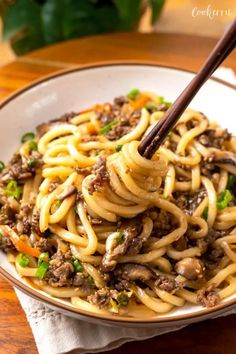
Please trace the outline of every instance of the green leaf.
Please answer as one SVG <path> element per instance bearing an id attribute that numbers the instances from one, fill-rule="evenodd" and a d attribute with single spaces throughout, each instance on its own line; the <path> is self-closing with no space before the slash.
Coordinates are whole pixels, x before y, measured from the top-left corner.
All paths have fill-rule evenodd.
<path id="1" fill-rule="evenodd" d="M 227 207 L 229 203 L 232 199 L 233 198 L 231 192 L 227 189 L 226 189 L 220 193 L 217 199 L 217 208 L 221 210 L 226 208 Z"/>
<path id="2" fill-rule="evenodd" d="M 120 22 L 118 28 L 118 29 L 123 30 L 129 30 L 133 29 L 136 24 L 137 26 L 141 13 L 141 5 L 142 1 L 140 0 L 113 0 L 114 3 L 118 11 L 118 13 L 120 18 Z"/>
<path id="3" fill-rule="evenodd" d="M 57 42 L 63 40 L 64 36 L 63 31 L 63 20 L 64 0 L 47 0 L 43 6 L 41 12 L 42 30 L 44 37 L 45 43 L 49 44 Z"/>
<path id="4" fill-rule="evenodd" d="M 41 19 L 40 6 L 33 0 L 17 0 L 14 4 L 10 6 L 4 11 L 3 22 L 3 35 L 5 40 L 9 40 L 16 54 L 23 54 L 29 51 L 39 48 L 45 44 L 41 24 Z"/>
<path id="5" fill-rule="evenodd" d="M 151 8 L 152 8 L 152 24 L 154 24 L 159 18 L 165 2 L 165 0 L 149 0 Z"/>

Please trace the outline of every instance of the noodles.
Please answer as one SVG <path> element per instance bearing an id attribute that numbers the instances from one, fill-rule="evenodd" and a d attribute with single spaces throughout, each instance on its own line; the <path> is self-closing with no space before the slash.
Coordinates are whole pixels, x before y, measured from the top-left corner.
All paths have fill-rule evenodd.
<path id="1" fill-rule="evenodd" d="M 150 161 L 141 156 L 138 150 L 140 141 L 163 116 L 169 105 L 162 97 L 152 93 L 135 90 L 135 94 L 119 97 L 112 103 L 96 105 L 81 113 L 73 114 L 37 127 L 37 135 L 30 133 L 30 140 L 26 140 L 0 175 L 0 248 L 8 254 L 20 276 L 28 278 L 42 291 L 50 295 L 70 301 L 73 306 L 93 313 L 129 316 L 152 316 L 168 312 L 187 303 L 214 306 L 236 292 L 236 197 L 235 138 L 215 124 L 210 123 L 204 114 L 189 109 L 184 112 L 179 121 Z"/>

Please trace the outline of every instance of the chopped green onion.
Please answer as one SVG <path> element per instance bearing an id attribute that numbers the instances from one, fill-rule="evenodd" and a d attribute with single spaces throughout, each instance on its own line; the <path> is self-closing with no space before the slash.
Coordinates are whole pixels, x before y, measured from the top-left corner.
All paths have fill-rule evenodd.
<path id="1" fill-rule="evenodd" d="M 84 269 L 80 261 L 75 257 L 72 258 L 72 263 L 76 272 L 83 272 Z"/>
<path id="2" fill-rule="evenodd" d="M 7 185 L 5 190 L 8 197 L 13 197 L 18 200 L 19 200 L 23 191 L 23 189 L 20 185 L 19 187 L 17 183 L 15 180 L 11 180 Z"/>
<path id="3" fill-rule="evenodd" d="M 114 120 L 112 121 L 111 122 L 107 124 L 99 130 L 99 133 L 104 135 L 108 133 L 112 128 L 113 126 L 118 124 L 118 121 Z"/>
<path id="4" fill-rule="evenodd" d="M 5 165 L 3 161 L 0 161 L 0 172 L 2 172 L 5 167 Z"/>
<path id="5" fill-rule="evenodd" d="M 122 150 L 123 145 L 119 144 L 115 147 L 115 151 L 118 152 Z"/>
<path id="6" fill-rule="evenodd" d="M 173 135 L 173 132 L 170 131 L 168 134 L 168 136 L 170 139 Z"/>
<path id="7" fill-rule="evenodd" d="M 49 254 L 47 252 L 43 252 L 43 254 L 42 252 L 38 258 L 38 266 L 41 266 L 43 262 L 48 262 L 49 260 Z"/>
<path id="8" fill-rule="evenodd" d="M 227 188 L 226 186 L 226 188 L 230 190 L 231 189 L 232 189 L 236 181 L 236 176 L 231 174 L 228 176 Z"/>
<path id="9" fill-rule="evenodd" d="M 131 90 L 127 95 L 127 97 L 133 100 L 135 100 L 140 93 L 140 90 L 135 88 Z"/>
<path id="10" fill-rule="evenodd" d="M 231 192 L 227 189 L 226 189 L 220 193 L 217 199 L 217 208 L 221 210 L 227 207 L 229 203 L 232 199 L 233 198 Z"/>
<path id="11" fill-rule="evenodd" d="M 169 108 L 172 104 L 172 102 L 166 101 L 164 101 L 163 104 Z"/>
<path id="12" fill-rule="evenodd" d="M 117 245 L 118 244 L 122 244 L 123 243 L 125 239 L 125 235 L 123 231 L 119 232 L 119 233 L 116 238 Z"/>
<path id="13" fill-rule="evenodd" d="M 35 135 L 33 132 L 28 132 L 24 134 L 21 139 L 21 143 L 24 143 L 30 140 L 34 139 Z"/>
<path id="14" fill-rule="evenodd" d="M 43 279 L 45 276 L 48 270 L 49 266 L 49 262 L 45 262 L 43 261 L 38 268 L 36 272 L 36 277 L 41 278 L 39 279 Z"/>
<path id="15" fill-rule="evenodd" d="M 18 262 L 21 267 L 27 267 L 28 265 L 30 260 L 29 257 L 28 258 L 25 254 L 21 253 L 18 255 Z"/>
<path id="16" fill-rule="evenodd" d="M 153 113 L 157 108 L 157 106 L 153 103 L 149 103 L 145 105 L 144 108 L 146 108 L 149 112 Z"/>
<path id="17" fill-rule="evenodd" d="M 116 313 L 120 312 L 119 311 L 119 307 L 117 303 L 114 299 L 110 299 L 110 305 L 112 309 L 111 308 L 111 312 Z"/>
<path id="18" fill-rule="evenodd" d="M 86 279 L 88 285 L 92 288 L 97 288 L 95 284 L 94 279 L 89 275 Z"/>
<path id="19" fill-rule="evenodd" d="M 116 301 L 117 300 L 120 306 L 127 306 L 129 302 L 129 298 L 127 294 L 123 291 L 121 292 L 117 295 Z"/>
<path id="20" fill-rule="evenodd" d="M 38 150 L 38 146 L 36 141 L 35 140 L 31 140 L 29 143 L 28 148 L 29 146 L 29 152 L 36 151 Z"/>
<path id="21" fill-rule="evenodd" d="M 208 207 L 204 207 L 206 208 L 203 210 L 202 216 L 206 221 L 208 218 Z"/>

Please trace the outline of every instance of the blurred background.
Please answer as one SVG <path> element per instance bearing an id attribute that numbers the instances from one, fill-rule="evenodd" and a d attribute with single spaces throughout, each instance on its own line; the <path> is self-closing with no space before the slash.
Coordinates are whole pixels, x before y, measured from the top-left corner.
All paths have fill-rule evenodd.
<path id="1" fill-rule="evenodd" d="M 42 47 L 65 40 L 100 33 L 110 33 L 116 31 L 126 31 L 179 33 L 192 34 L 218 38 L 236 15 L 236 0 L 0 0 L 0 65 L 6 64 L 17 56 Z"/>

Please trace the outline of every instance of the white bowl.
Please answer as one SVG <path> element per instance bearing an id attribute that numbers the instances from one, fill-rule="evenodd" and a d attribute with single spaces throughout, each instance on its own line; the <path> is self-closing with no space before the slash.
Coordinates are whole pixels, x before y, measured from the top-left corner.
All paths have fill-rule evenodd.
<path id="1" fill-rule="evenodd" d="M 78 111 L 90 106 L 95 103 L 110 101 L 115 97 L 126 93 L 134 87 L 143 90 L 153 91 L 163 96 L 169 101 L 173 101 L 192 78 L 194 74 L 186 71 L 146 64 L 122 64 L 101 65 L 79 68 L 54 74 L 30 85 L 7 98 L 0 106 L 0 160 L 7 161 L 19 146 L 21 136 L 24 132 L 34 130 L 35 126 L 42 122 L 58 117 L 67 112 Z M 138 318 L 133 319 L 122 317 L 107 316 L 89 313 L 75 308 L 67 301 L 54 298 L 32 287 L 19 276 L 4 254 L 0 252 L 0 273 L 14 285 L 29 295 L 46 303 L 53 308 L 68 315 L 94 322 L 101 322 L 121 326 L 161 326 L 192 323 L 205 318 L 210 318 L 225 312 L 236 304 L 236 294 L 232 296 L 214 308 L 206 309 L 200 306 L 187 305 L 163 315 L 158 315 L 154 318 Z M 211 79 L 204 86 L 192 102 L 190 107 L 205 113 L 209 119 L 219 122 L 223 127 L 227 127 L 230 131 L 236 133 L 235 119 L 236 113 L 236 93 L 234 87 L 219 80 Z"/>

